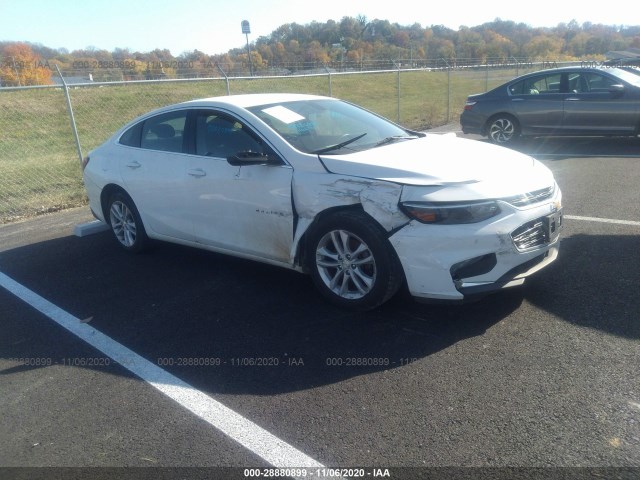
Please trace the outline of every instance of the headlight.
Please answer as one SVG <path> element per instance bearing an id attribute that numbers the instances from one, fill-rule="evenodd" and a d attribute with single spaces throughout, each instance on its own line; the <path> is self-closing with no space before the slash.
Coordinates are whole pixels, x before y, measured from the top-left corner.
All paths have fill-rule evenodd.
<path id="1" fill-rule="evenodd" d="M 427 224 L 464 224 L 481 222 L 494 216 L 500 213 L 500 209 L 498 205 L 495 201 L 480 201 L 476 202 L 409 202 L 401 204 L 401 208 L 404 213 L 411 218 Z"/>

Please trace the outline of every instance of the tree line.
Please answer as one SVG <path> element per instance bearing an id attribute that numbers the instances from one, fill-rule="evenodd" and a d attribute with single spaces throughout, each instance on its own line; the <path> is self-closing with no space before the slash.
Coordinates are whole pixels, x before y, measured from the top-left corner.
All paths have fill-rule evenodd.
<path id="1" fill-rule="evenodd" d="M 355 65 L 367 62 L 384 62 L 399 61 L 418 64 L 441 59 L 451 62 L 461 59 L 472 59 L 476 62 L 505 61 L 515 58 L 562 61 L 579 59 L 602 60 L 608 51 L 640 48 L 640 26 L 617 26 L 570 21 L 553 27 L 535 28 L 523 23 L 499 19 L 473 27 L 462 26 L 457 31 L 441 25 L 423 27 L 418 23 L 406 26 L 384 20 L 370 20 L 361 15 L 356 17 L 343 17 L 340 21 L 314 22 L 307 24 L 288 23 L 279 27 L 267 36 L 261 36 L 251 43 L 249 53 L 245 47 L 234 48 L 224 54 L 208 55 L 197 49 L 174 56 L 168 49 L 140 52 L 119 48 L 109 51 L 92 47 L 71 51 L 25 42 L 0 42 L 0 83 L 5 86 L 44 84 L 51 83 L 56 64 L 67 75 L 91 75 L 91 80 L 108 80 L 220 75 L 228 72 L 253 70 L 258 74 L 283 72 L 321 66 Z"/>

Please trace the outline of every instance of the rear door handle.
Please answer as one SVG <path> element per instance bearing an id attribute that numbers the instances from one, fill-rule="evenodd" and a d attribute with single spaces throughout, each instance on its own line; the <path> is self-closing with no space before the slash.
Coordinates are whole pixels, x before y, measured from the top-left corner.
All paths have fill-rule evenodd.
<path id="1" fill-rule="evenodd" d="M 187 171 L 188 175 L 195 177 L 199 177 L 206 176 L 206 172 L 203 170 L 199 168 L 195 168 L 197 169 L 188 169 Z"/>
<path id="2" fill-rule="evenodd" d="M 571 98 L 567 98 L 564 100 L 569 101 L 579 101 L 582 99 L 574 97 L 569 97 Z"/>
<path id="3" fill-rule="evenodd" d="M 127 163 L 126 166 L 131 169 L 136 169 L 141 167 L 141 164 L 136 161 L 134 161 Z"/>

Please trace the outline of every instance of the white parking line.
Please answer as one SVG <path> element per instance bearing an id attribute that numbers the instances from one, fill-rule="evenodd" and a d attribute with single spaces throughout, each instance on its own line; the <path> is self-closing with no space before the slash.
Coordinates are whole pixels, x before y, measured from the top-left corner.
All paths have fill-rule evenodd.
<path id="1" fill-rule="evenodd" d="M 0 286 L 4 288 L 67 330 L 106 355 L 155 388 L 276 468 L 325 468 L 323 465 L 249 420 L 149 361 L 97 330 L 0 272 Z"/>
<path id="2" fill-rule="evenodd" d="M 564 218 L 570 220 L 586 221 L 595 222 L 616 224 L 625 225 L 640 226 L 640 221 L 620 220 L 595 217 L 576 216 L 570 215 L 564 215 Z"/>

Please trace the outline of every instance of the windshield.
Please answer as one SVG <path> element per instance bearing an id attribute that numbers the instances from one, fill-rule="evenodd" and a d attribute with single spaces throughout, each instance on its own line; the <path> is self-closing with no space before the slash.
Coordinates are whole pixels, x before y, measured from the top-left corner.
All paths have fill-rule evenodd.
<path id="1" fill-rule="evenodd" d="M 353 105 L 342 101 L 326 99 L 296 101 L 250 107 L 249 110 L 274 129 L 294 147 L 302 152 L 328 155 L 349 153 L 364 150 L 395 141 L 416 138 L 416 134 L 401 128 L 385 119 Z"/>

